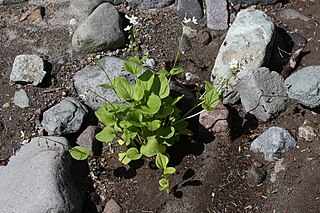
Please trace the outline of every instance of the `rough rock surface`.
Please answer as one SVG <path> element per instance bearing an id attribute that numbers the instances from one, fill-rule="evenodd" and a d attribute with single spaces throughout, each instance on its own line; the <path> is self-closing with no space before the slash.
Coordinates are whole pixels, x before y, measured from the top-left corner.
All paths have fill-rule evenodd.
<path id="1" fill-rule="evenodd" d="M 295 147 L 297 142 L 295 140 L 288 131 L 282 128 L 278 127 L 270 127 L 269 129 L 262 133 L 259 137 L 254 140 L 251 144 L 250 150 L 254 152 L 262 152 L 264 155 L 264 159 L 267 161 L 273 161 L 275 157 L 276 157 L 280 154 L 282 154 L 288 152 L 291 148 Z"/>
<path id="2" fill-rule="evenodd" d="M 117 202 L 114 200 L 112 199 L 108 201 L 105 206 L 103 213 L 121 213 L 122 209 L 121 208 Z"/>
<path id="3" fill-rule="evenodd" d="M 308 107 L 312 108 L 319 107 L 320 105 L 320 96 L 319 92 L 320 88 L 320 66 L 309 66 L 311 67 L 306 67 L 290 75 L 285 81 L 285 85 L 288 89 L 288 93 L 289 97 L 298 101 L 302 104 Z"/>
<path id="4" fill-rule="evenodd" d="M 206 5 L 207 23 L 207 27 L 212 30 L 224 30 L 228 28 L 228 20 L 229 18 L 227 6 L 227 0 L 207 0 L 205 1 Z"/>
<path id="5" fill-rule="evenodd" d="M 26 1 L 28 0 L 0 0 L 0 5 L 5 5 L 12 4 L 21 3 Z"/>
<path id="6" fill-rule="evenodd" d="M 105 51 L 110 49 L 114 49 L 122 47 L 125 45 L 125 38 L 124 33 L 122 29 L 122 19 L 116 9 L 112 4 L 107 3 L 103 3 L 96 8 L 90 15 L 77 29 L 74 33 L 72 39 L 72 44 L 73 48 L 77 51 L 86 52 L 90 52 Z"/>
<path id="7" fill-rule="evenodd" d="M 46 74 L 46 71 L 44 71 L 44 64 L 43 59 L 36 55 L 17 55 L 15 59 L 13 64 L 12 71 L 10 75 L 10 80 L 18 83 L 22 83 L 26 84 L 31 82 L 33 86 L 36 86 L 41 83 Z"/>
<path id="8" fill-rule="evenodd" d="M 177 7 L 177 15 L 183 18 L 186 17 L 186 18 L 190 18 L 192 19 L 194 17 L 198 20 L 202 18 L 203 16 L 203 12 L 200 4 L 198 0 L 178 0 Z"/>
<path id="9" fill-rule="evenodd" d="M 63 100 L 58 104 L 45 111 L 43 114 L 43 119 L 41 123 L 43 127 L 48 133 L 50 135 L 63 135 L 73 133 L 79 131 L 83 122 L 84 118 L 88 112 L 87 108 L 80 102 L 74 98 L 68 97 Z"/>
<path id="10" fill-rule="evenodd" d="M 101 4 L 106 2 L 115 5 L 123 2 L 126 0 L 71 0 L 70 3 L 70 7 L 73 9 L 75 9 L 80 13 L 84 15 L 90 15 L 91 12 L 97 7 Z"/>
<path id="11" fill-rule="evenodd" d="M 174 0 L 126 0 L 129 4 L 135 7 L 137 7 L 142 9 L 146 9 L 161 8 L 171 5 L 173 2 L 174 4 Z"/>
<path id="12" fill-rule="evenodd" d="M 236 18 L 229 30 L 224 41 L 219 50 L 212 72 L 211 79 L 215 84 L 219 84 L 230 75 L 230 62 L 234 59 L 238 60 L 247 69 L 256 69 L 265 65 L 268 63 L 273 46 L 274 40 L 274 24 L 269 19 L 267 15 L 262 11 L 254 9 L 246 9 L 238 13 Z M 225 104 L 233 104 L 239 100 L 239 94 L 235 91 L 233 78 L 231 78 L 228 85 L 223 87 L 224 101 Z"/>
<path id="13" fill-rule="evenodd" d="M 131 74 L 125 71 L 123 67 L 124 60 L 116 57 L 104 57 L 97 62 L 102 66 L 89 66 L 79 71 L 75 74 L 73 78 L 75 87 L 79 96 L 85 104 L 94 110 L 99 109 L 106 100 L 107 100 L 113 103 L 118 101 L 117 97 L 112 89 L 106 89 L 99 86 L 103 84 L 109 83 L 106 73 L 107 73 L 110 79 L 120 76 L 124 76 L 127 80 L 132 79 Z M 101 67 L 103 67 L 103 71 Z"/>
<path id="14" fill-rule="evenodd" d="M 286 109 L 288 98 L 287 94 L 287 90 L 283 83 L 284 81 L 282 77 L 276 72 L 270 71 L 268 68 L 262 67 L 256 70 L 252 70 L 246 69 L 239 72 L 237 76 L 238 77 L 236 83 L 240 96 L 242 105 L 247 113 L 253 114 L 257 118 L 262 121 L 266 121 L 277 116 Z"/>
<path id="15" fill-rule="evenodd" d="M 258 4 L 273 4 L 279 1 L 280 0 L 227 0 L 230 2 L 235 5 L 238 5 L 239 4 L 243 6 Z"/>
<path id="16" fill-rule="evenodd" d="M 32 139 L 30 143 L 21 147 L 17 154 L 11 157 L 8 165 L 4 167 L 0 167 L 0 204 L 1 208 L 0 212 L 30 213 L 39 212 L 59 212 L 63 213 L 76 212 L 81 212 L 84 201 L 86 197 L 86 192 L 88 185 L 88 173 L 87 166 L 85 161 L 74 161 L 67 151 L 68 141 L 62 137 L 39 137 Z"/>
<path id="17" fill-rule="evenodd" d="M 14 104 L 22 108 L 30 107 L 29 106 L 29 99 L 26 92 L 24 91 L 26 90 L 21 89 L 18 91 L 16 91 L 13 99 Z"/>
<path id="18" fill-rule="evenodd" d="M 219 134 L 221 136 L 230 136 L 230 126 L 228 122 L 229 115 L 229 111 L 228 110 L 224 105 L 220 103 L 215 110 L 211 111 L 204 111 L 200 114 L 199 119 L 199 123 L 203 125 L 210 132 Z"/>
<path id="19" fill-rule="evenodd" d="M 99 128 L 96 126 L 89 125 L 82 133 L 81 133 L 77 139 L 77 144 L 82 147 L 86 149 L 91 149 L 94 156 L 100 156 L 102 152 L 102 149 L 103 143 L 95 139 L 95 135 L 99 132 Z"/>

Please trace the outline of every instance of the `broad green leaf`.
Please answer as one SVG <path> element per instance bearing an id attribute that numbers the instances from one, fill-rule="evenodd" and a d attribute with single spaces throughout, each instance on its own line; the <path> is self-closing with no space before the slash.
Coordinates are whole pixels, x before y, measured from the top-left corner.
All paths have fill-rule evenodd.
<path id="1" fill-rule="evenodd" d="M 167 190 L 169 187 L 169 180 L 167 178 L 163 178 L 159 180 L 159 188 L 162 192 L 162 190 Z"/>
<path id="2" fill-rule="evenodd" d="M 107 89 L 111 89 L 109 88 L 113 89 L 115 87 L 113 85 L 107 84 L 101 84 L 100 87 Z"/>
<path id="3" fill-rule="evenodd" d="M 124 63 L 124 69 L 129 72 L 135 76 L 142 70 L 141 66 L 140 66 L 135 62 L 130 60 L 125 62 Z"/>
<path id="4" fill-rule="evenodd" d="M 114 139 L 116 135 L 113 128 L 112 128 L 108 126 L 106 127 L 95 136 L 97 140 L 101 141 L 102 142 L 112 142 Z"/>
<path id="5" fill-rule="evenodd" d="M 74 159 L 79 160 L 84 160 L 88 158 L 91 152 L 91 149 L 84 149 L 83 147 L 79 146 L 75 146 L 68 150 L 70 154 Z"/>
<path id="6" fill-rule="evenodd" d="M 126 119 L 131 122 L 133 121 L 136 122 L 142 122 L 143 116 L 138 110 L 131 110 L 133 111 L 129 111 L 126 115 Z"/>
<path id="7" fill-rule="evenodd" d="M 207 91 L 207 92 L 213 89 L 215 89 L 215 88 L 213 84 L 209 82 L 206 82 L 205 85 L 205 91 Z"/>
<path id="8" fill-rule="evenodd" d="M 129 149 L 128 149 L 126 153 L 126 155 L 129 159 L 133 160 L 137 160 L 141 158 L 142 154 L 140 153 L 139 152 L 137 148 L 133 147 Z"/>
<path id="9" fill-rule="evenodd" d="M 202 105 L 203 108 L 209 111 L 210 111 L 216 108 L 219 103 L 220 99 L 220 93 L 214 89 L 211 90 L 205 94 L 203 99 L 204 101 L 204 103 Z"/>
<path id="10" fill-rule="evenodd" d="M 151 131 L 154 131 L 158 129 L 161 125 L 161 121 L 159 120 L 154 120 L 150 122 L 146 122 L 144 123 L 147 128 Z"/>
<path id="11" fill-rule="evenodd" d="M 155 159 L 156 165 L 159 169 L 164 170 L 167 168 L 167 165 L 169 161 L 169 158 L 165 155 L 161 153 L 158 153 L 156 157 L 156 161 Z"/>
<path id="12" fill-rule="evenodd" d="M 124 164 L 126 165 L 127 164 L 132 160 L 126 156 L 126 152 L 120 152 L 119 154 L 118 152 L 119 161 L 120 161 Z"/>
<path id="13" fill-rule="evenodd" d="M 160 97 L 154 94 L 151 94 L 149 97 L 147 104 L 147 106 L 153 111 L 152 115 L 153 114 L 159 111 L 159 110 L 161 106 L 161 101 Z"/>
<path id="14" fill-rule="evenodd" d="M 170 74 L 167 70 L 163 69 L 162 69 L 156 73 L 159 75 L 163 75 L 168 76 Z"/>
<path id="15" fill-rule="evenodd" d="M 167 175 L 169 174 L 170 175 L 174 173 L 175 173 L 176 169 L 173 167 L 168 167 L 164 169 L 164 174 Z"/>
<path id="16" fill-rule="evenodd" d="M 105 107 L 102 107 L 96 111 L 95 114 L 99 121 L 104 124 L 104 125 L 109 126 L 114 124 L 116 120 L 116 118 L 114 114 L 109 112 Z"/>
<path id="17" fill-rule="evenodd" d="M 143 86 L 136 84 L 135 83 L 133 95 L 133 99 L 136 101 L 139 101 L 143 98 L 144 94 L 144 90 Z"/>
<path id="18" fill-rule="evenodd" d="M 150 157 L 154 156 L 159 153 L 159 145 L 157 139 L 156 141 L 156 136 L 149 136 L 151 137 L 147 137 L 146 142 L 147 142 L 146 144 L 141 146 L 140 151 L 141 153 L 147 157 Z"/>
<path id="19" fill-rule="evenodd" d="M 169 105 L 170 106 L 165 106 L 160 109 L 156 115 L 155 113 L 155 117 L 158 118 L 163 118 L 167 117 L 173 113 L 174 112 L 174 108 L 173 107 Z"/>
<path id="20" fill-rule="evenodd" d="M 161 138 L 165 139 L 169 139 L 169 138 L 173 137 L 173 136 L 175 132 L 175 128 L 171 126 L 172 127 L 160 128 L 157 130 L 157 135 Z"/>
<path id="21" fill-rule="evenodd" d="M 169 81 L 165 75 L 158 75 L 160 76 L 156 76 L 158 77 L 160 81 L 160 85 L 159 96 L 161 99 L 168 97 L 170 93 L 170 86 Z"/>
<path id="22" fill-rule="evenodd" d="M 184 71 L 183 68 L 179 67 L 176 67 L 170 70 L 170 72 L 171 75 L 176 75 L 182 73 Z"/>
<path id="23" fill-rule="evenodd" d="M 134 89 L 134 85 L 128 82 L 122 77 L 116 77 L 114 80 L 114 84 L 117 94 L 119 98 L 124 98 L 126 100 L 132 100 L 133 98 Z"/>
<path id="24" fill-rule="evenodd" d="M 160 97 L 154 94 L 151 94 L 149 97 L 148 101 L 147 102 L 147 106 L 141 106 L 140 109 L 142 113 L 148 114 L 152 114 L 152 115 L 157 113 L 159 110 L 161 106 L 161 101 Z"/>
<path id="25" fill-rule="evenodd" d="M 177 131 L 182 131 L 180 130 L 186 129 L 189 123 L 187 121 L 183 120 L 179 121 L 174 124 L 174 126 Z"/>
<path id="26" fill-rule="evenodd" d="M 154 75 L 152 71 L 150 70 L 148 70 L 143 73 L 143 74 L 138 77 L 137 81 L 137 85 L 141 86 L 145 91 L 150 91 L 154 81 Z"/>

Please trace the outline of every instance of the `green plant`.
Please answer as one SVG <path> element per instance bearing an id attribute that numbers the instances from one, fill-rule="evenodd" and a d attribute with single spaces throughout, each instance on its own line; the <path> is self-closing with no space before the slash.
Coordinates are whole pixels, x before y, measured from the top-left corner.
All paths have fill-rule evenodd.
<path id="1" fill-rule="evenodd" d="M 150 70 L 145 70 L 143 65 L 146 57 L 141 58 L 134 56 L 124 63 L 124 69 L 133 75 L 135 83 L 130 83 L 122 77 L 116 77 L 108 84 L 103 84 L 102 87 L 106 88 L 113 89 L 119 99 L 120 104 L 108 103 L 104 104 L 96 113 L 98 119 L 104 125 L 104 129 L 96 135 L 96 139 L 103 142 L 110 143 L 116 139 L 119 144 L 129 148 L 124 152 L 119 153 L 119 159 L 122 163 L 127 164 L 133 160 L 137 160 L 144 156 L 149 158 L 154 156 L 156 166 L 164 172 L 159 182 L 160 190 L 169 190 L 169 176 L 175 172 L 175 168 L 168 166 L 169 156 L 166 151 L 168 147 L 172 146 L 179 139 L 181 135 L 192 135 L 191 131 L 187 129 L 188 123 L 185 119 L 189 118 L 181 115 L 181 111 L 175 106 L 184 96 L 174 98 L 170 96 L 170 83 L 171 77 L 182 72 L 183 68 L 174 68 L 169 71 L 163 69 L 156 73 Z M 201 97 L 201 105 L 206 109 L 211 110 L 216 107 L 220 99 L 220 93 L 208 82 L 205 87 L 206 91 Z"/>

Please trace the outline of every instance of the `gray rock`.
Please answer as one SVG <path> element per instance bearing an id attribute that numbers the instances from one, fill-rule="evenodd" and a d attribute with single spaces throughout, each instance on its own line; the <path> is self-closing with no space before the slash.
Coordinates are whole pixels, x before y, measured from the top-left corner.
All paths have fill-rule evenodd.
<path id="1" fill-rule="evenodd" d="M 279 11 L 279 16 L 283 19 L 288 19 L 286 20 L 295 19 L 299 19 L 306 22 L 312 20 L 312 19 L 308 17 L 293 9 L 286 8 Z"/>
<path id="2" fill-rule="evenodd" d="M 115 57 L 105 57 L 98 61 L 99 65 L 95 66 L 88 66 L 83 69 L 78 71 L 73 77 L 74 85 L 80 98 L 81 98 L 84 103 L 94 110 L 99 109 L 106 100 L 110 101 L 112 103 L 119 103 L 119 101 L 112 89 L 106 89 L 99 86 L 103 84 L 109 83 L 108 78 L 106 75 L 106 72 L 111 80 L 116 77 L 120 76 L 124 76 L 128 80 L 133 79 L 132 75 L 123 69 L 125 60 Z"/>
<path id="3" fill-rule="evenodd" d="M 17 55 L 15 59 L 13 64 L 12 71 L 10 75 L 10 80 L 15 82 L 18 83 L 22 83 L 26 84 L 31 82 L 33 86 L 36 86 L 41 83 L 46 74 L 46 72 L 44 69 L 44 64 L 43 59 L 36 55 Z"/>
<path id="4" fill-rule="evenodd" d="M 107 3 L 103 3 L 96 8 L 90 15 L 76 30 L 72 38 L 72 44 L 73 48 L 77 51 L 86 52 L 90 52 L 105 51 L 111 49 L 115 49 L 123 47 L 125 44 L 125 37 L 124 33 L 122 29 L 122 20 L 118 12 L 115 7 L 111 4 Z"/>
<path id="5" fill-rule="evenodd" d="M 265 65 L 268 64 L 274 41 L 274 25 L 263 11 L 252 9 L 245 9 L 247 10 L 240 11 L 228 32 L 225 39 L 220 48 L 213 67 L 211 79 L 216 85 L 220 85 L 230 74 L 230 62 L 235 59 L 242 63 L 246 69 L 256 69 Z M 228 85 L 224 85 L 222 89 L 225 104 L 233 104 L 239 100 L 239 95 L 236 91 L 234 85 L 235 83 L 233 78 L 231 78 Z"/>
<path id="6" fill-rule="evenodd" d="M 273 4 L 279 1 L 280 0 L 227 0 L 230 2 L 234 5 L 238 5 L 239 4 L 243 6 L 253 5 L 257 4 L 261 4 L 265 5 L 269 4 Z"/>
<path id="7" fill-rule="evenodd" d="M 182 18 L 187 17 L 185 18 L 190 18 L 192 19 L 194 17 L 198 20 L 202 18 L 203 16 L 203 12 L 200 4 L 198 0 L 178 0 L 177 7 L 177 15 L 181 17 Z"/>
<path id="8" fill-rule="evenodd" d="M 29 106 L 29 99 L 26 92 L 24 91 L 26 90 L 21 89 L 18 91 L 16 91 L 13 99 L 14 104 L 22 108 L 30 107 Z"/>
<path id="9" fill-rule="evenodd" d="M 94 156 L 100 156 L 102 152 L 102 149 L 103 143 L 100 142 L 95 139 L 95 135 L 99 132 L 99 128 L 96 126 L 89 125 L 82 133 L 81 133 L 77 139 L 77 144 L 82 147 L 86 149 L 91 149 Z"/>
<path id="10" fill-rule="evenodd" d="M 63 100 L 58 104 L 45 111 L 43 114 L 43 119 L 41 123 L 43 127 L 48 133 L 50 135 L 63 135 L 67 134 L 74 133 L 80 130 L 84 118 L 88 112 L 87 108 L 77 100 L 74 98 L 68 97 Z"/>
<path id="11" fill-rule="evenodd" d="M 251 144 L 250 150 L 254 152 L 262 152 L 264 155 L 264 159 L 267 161 L 273 161 L 275 157 L 276 157 L 280 154 L 282 154 L 288 152 L 291 148 L 295 147 L 297 142 L 295 140 L 290 134 L 288 131 L 282 128 L 278 127 L 271 127 L 260 135 L 259 137 L 254 140 Z"/>
<path id="12" fill-rule="evenodd" d="M 125 2 L 125 0 L 71 0 L 70 5 L 71 8 L 74 9 L 75 9 L 80 13 L 88 16 L 93 10 L 101 4 L 106 2 L 114 5 L 119 4 L 123 2 Z"/>
<path id="13" fill-rule="evenodd" d="M 188 38 L 185 36 L 179 36 L 178 39 L 179 47 L 179 51 L 183 54 L 184 54 L 192 48 L 190 47 L 192 47 L 190 42 Z"/>
<path id="14" fill-rule="evenodd" d="M 28 0 L 0 0 L 0 5 L 6 5 L 20 3 L 27 1 Z"/>
<path id="15" fill-rule="evenodd" d="M 205 1 L 206 5 L 207 23 L 207 27 L 212 30 L 224 30 L 228 28 L 228 21 L 229 17 L 228 13 L 227 0 L 207 0 Z"/>
<path id="16" fill-rule="evenodd" d="M 257 118 L 262 121 L 266 121 L 269 119 L 277 117 L 279 114 L 285 110 L 287 105 L 288 99 L 287 90 L 283 83 L 284 81 L 282 76 L 276 72 L 270 71 L 268 68 L 262 67 L 256 70 L 251 69 L 251 70 L 246 69 L 239 72 L 237 78 L 236 84 L 239 92 L 242 104 L 246 112 L 252 114 Z"/>
<path id="17" fill-rule="evenodd" d="M 121 213 L 122 210 L 118 203 L 115 200 L 111 199 L 106 203 L 103 213 Z"/>
<path id="18" fill-rule="evenodd" d="M 87 163 L 84 161 L 77 161 L 73 160 L 67 151 L 69 145 L 67 139 L 60 137 L 39 137 L 32 139 L 30 143 L 25 145 L 14 155 L 10 159 L 8 165 L 4 167 L 0 167 L 0 204 L 1 208 L 0 212 L 30 213 L 39 212 L 58 212 L 62 213 L 77 212 L 81 212 L 86 197 L 86 193 L 88 186 L 88 176 Z"/>
<path id="19" fill-rule="evenodd" d="M 298 101 L 302 104 L 306 106 L 311 108 L 315 108 L 320 106 L 320 96 L 319 92 L 320 88 L 320 66 L 309 66 L 311 67 L 306 67 L 290 75 L 285 81 L 285 85 L 288 89 L 288 94 L 291 99 L 294 99 Z"/>
<path id="20" fill-rule="evenodd" d="M 162 8 L 170 5 L 174 3 L 174 0 L 126 0 L 129 5 L 143 9 L 147 9 Z"/>
<path id="21" fill-rule="evenodd" d="M 249 170 L 247 174 L 247 178 L 248 180 L 253 182 L 257 184 L 261 184 L 266 178 L 267 174 L 267 171 L 266 170 L 262 168 L 256 168 L 258 167 L 254 168 L 253 168 Z"/>

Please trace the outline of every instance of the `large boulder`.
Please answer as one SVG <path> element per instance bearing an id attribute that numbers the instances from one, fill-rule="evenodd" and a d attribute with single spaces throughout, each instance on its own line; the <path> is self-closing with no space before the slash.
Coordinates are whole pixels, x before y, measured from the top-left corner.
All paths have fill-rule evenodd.
<path id="1" fill-rule="evenodd" d="M 80 13 L 84 15 L 90 15 L 91 12 L 97 7 L 101 4 L 106 2 L 116 5 L 114 4 L 118 4 L 123 2 L 126 0 L 71 0 L 70 2 L 70 6 L 71 8 L 76 10 Z"/>
<path id="2" fill-rule="evenodd" d="M 174 3 L 174 0 L 126 0 L 128 4 L 133 5 L 131 6 L 137 7 L 143 9 L 148 9 L 161 8 L 165 7 Z"/>
<path id="3" fill-rule="evenodd" d="M 122 29 L 122 19 L 119 14 L 115 7 L 111 4 L 107 3 L 103 3 L 96 8 L 90 15 L 76 30 L 72 38 L 72 44 L 73 48 L 77 51 L 86 52 L 90 53 L 100 51 L 105 51 L 111 49 L 115 49 L 123 47 L 125 44 L 125 37 L 124 33 Z"/>
<path id="4" fill-rule="evenodd" d="M 320 66 L 309 66 L 311 67 L 306 67 L 300 70 L 299 70 L 288 77 L 285 81 L 285 85 L 288 89 L 288 94 L 291 99 L 293 99 L 297 100 L 302 104 L 308 107 L 312 108 L 319 107 L 320 105 L 320 93 L 319 95 L 320 87 Z"/>
<path id="5" fill-rule="evenodd" d="M 283 77 L 279 74 L 277 72 L 271 71 L 268 68 L 262 67 L 255 70 L 246 69 L 239 72 L 237 77 L 236 83 L 240 96 L 242 104 L 246 112 L 252 114 L 257 118 L 262 121 L 266 121 L 277 116 L 286 109 L 288 99 L 287 90 L 283 83 L 284 81 Z"/>
<path id="6" fill-rule="evenodd" d="M 267 4 L 273 4 L 279 1 L 280 0 L 227 0 L 230 2 L 235 5 L 238 5 L 239 4 L 243 6 L 253 5 L 260 4 L 266 5 Z"/>
<path id="7" fill-rule="evenodd" d="M 0 0 L 0 5 L 6 5 L 20 3 L 27 1 L 28 0 Z"/>
<path id="8" fill-rule="evenodd" d="M 221 85 L 230 75 L 230 64 L 233 60 L 237 60 L 244 65 L 245 69 L 256 69 L 265 65 L 268 64 L 274 41 L 274 25 L 265 13 L 262 11 L 254 9 L 247 9 L 239 12 L 235 20 L 229 30 L 224 41 L 219 50 L 212 72 L 211 80 L 217 85 Z M 235 83 L 233 78 L 230 78 L 229 83 L 223 85 L 222 91 L 225 98 L 224 101 L 225 104 L 233 104 L 239 100 L 239 95 L 235 89 L 234 85 Z"/>
<path id="9" fill-rule="evenodd" d="M 132 75 L 123 69 L 125 60 L 115 57 L 104 57 L 98 61 L 98 65 L 94 66 L 88 66 L 83 69 L 76 72 L 73 78 L 75 88 L 79 96 L 85 104 L 94 110 L 99 109 L 106 100 L 112 103 L 119 103 L 119 100 L 116 95 L 112 89 L 106 89 L 101 87 L 102 84 L 110 83 L 108 78 L 111 80 L 116 77 L 122 76 L 129 80 L 133 79 Z"/>
<path id="10" fill-rule="evenodd" d="M 40 212 L 45 213 L 57 212 L 62 213 L 68 213 L 72 212 L 79 213 L 82 211 L 82 207 L 86 198 L 86 192 L 88 188 L 88 167 L 86 161 L 77 161 L 72 158 L 67 150 L 69 146 L 67 139 L 60 137 L 39 137 L 32 139 L 30 143 L 23 146 L 15 155 L 11 157 L 8 165 L 4 167 L 0 167 L 0 200 L 1 212 L 30 213 Z"/>

